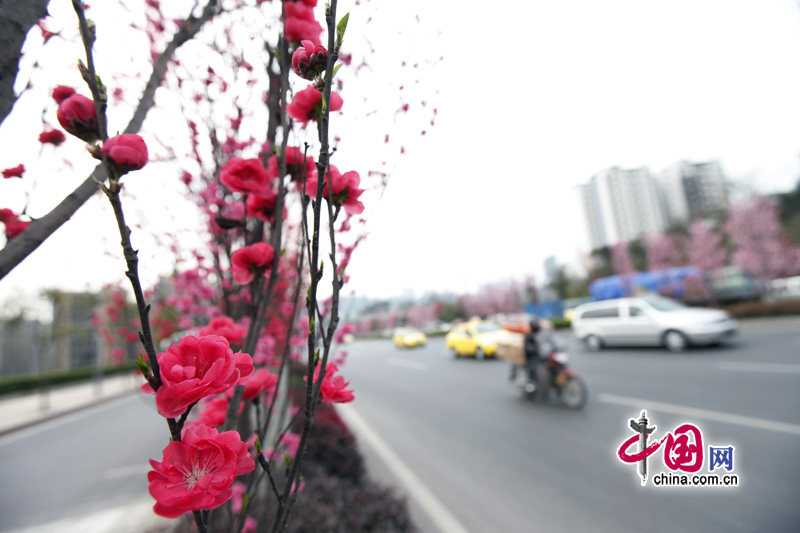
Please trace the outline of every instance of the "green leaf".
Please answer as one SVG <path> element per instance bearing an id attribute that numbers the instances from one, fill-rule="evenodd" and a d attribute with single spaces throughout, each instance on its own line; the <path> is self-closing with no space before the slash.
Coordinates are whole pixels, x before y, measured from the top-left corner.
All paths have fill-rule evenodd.
<path id="1" fill-rule="evenodd" d="M 341 68 L 342 64 L 343 63 L 340 63 L 336 65 L 333 70 L 332 79 L 335 78 L 336 75 L 339 69 Z"/>
<path id="2" fill-rule="evenodd" d="M 320 361 L 320 351 L 321 350 L 317 349 L 314 355 L 314 359 L 315 365 Z"/>
<path id="3" fill-rule="evenodd" d="M 262 447 L 259 439 L 258 436 L 255 440 L 254 445 L 257 452 L 258 453 L 260 454 L 262 451 Z"/>
<path id="4" fill-rule="evenodd" d="M 249 506 L 249 496 L 246 492 L 242 496 L 242 508 L 241 512 L 242 514 L 246 514 L 246 512 Z"/>
<path id="5" fill-rule="evenodd" d="M 151 373 L 150 368 L 147 362 L 146 362 L 143 357 L 141 353 L 136 361 L 136 365 L 139 370 L 146 379 L 148 379 Z"/>
<path id="6" fill-rule="evenodd" d="M 347 26 L 349 18 L 349 11 L 341 18 L 337 26 L 337 40 L 336 47 L 337 49 L 342 45 L 343 39 Z"/>
<path id="7" fill-rule="evenodd" d="M 327 102 L 324 93 L 321 93 L 321 114 L 325 114 L 327 109 Z"/>
<path id="8" fill-rule="evenodd" d="M 309 332 L 314 331 L 315 327 L 315 321 L 313 317 L 312 317 L 309 322 Z"/>
<path id="9" fill-rule="evenodd" d="M 287 469 L 288 469 L 291 463 L 291 456 L 289 453 L 285 453 L 284 456 L 284 462 Z"/>

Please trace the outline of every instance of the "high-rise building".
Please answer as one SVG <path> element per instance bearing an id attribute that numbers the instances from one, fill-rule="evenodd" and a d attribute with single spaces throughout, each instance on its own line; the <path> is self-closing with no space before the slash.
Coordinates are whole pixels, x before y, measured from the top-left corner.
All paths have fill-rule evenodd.
<path id="1" fill-rule="evenodd" d="M 663 195 L 670 224 L 681 223 L 687 223 L 696 218 L 703 217 L 726 208 L 728 204 L 727 192 L 723 173 L 719 162 L 715 160 L 710 162 L 692 163 L 685 161 L 680 161 L 666 168 L 661 174 L 659 181 L 660 188 Z"/>
<path id="2" fill-rule="evenodd" d="M 635 239 L 644 235 L 656 234 L 666 229 L 667 219 L 664 203 L 660 196 L 656 180 L 647 168 L 625 169 L 614 167 L 602 171 L 592 177 L 588 183 L 579 187 L 590 238 L 590 242 L 593 249 Z"/>

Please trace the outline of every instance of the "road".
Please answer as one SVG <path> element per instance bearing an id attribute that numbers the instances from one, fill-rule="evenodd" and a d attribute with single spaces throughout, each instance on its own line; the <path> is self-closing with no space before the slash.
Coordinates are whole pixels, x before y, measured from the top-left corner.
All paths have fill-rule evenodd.
<path id="1" fill-rule="evenodd" d="M 507 382 L 508 368 L 504 361 L 455 359 L 446 354 L 442 338 L 430 339 L 427 348 L 397 351 L 389 341 L 359 341 L 347 347 L 348 359 L 341 372 L 350 380 L 357 395 L 352 407 L 417 479 L 468 532 L 568 531 L 771 531 L 798 531 L 800 513 L 800 335 L 787 331 L 745 332 L 729 345 L 673 354 L 660 349 L 609 349 L 587 354 L 574 339 L 565 336 L 574 367 L 586 381 L 591 395 L 585 409 L 576 413 L 559 405 L 532 403 Z M 653 474 L 666 471 L 661 450 L 649 459 L 651 478 L 643 488 L 633 466 L 624 464 L 615 455 L 621 443 L 632 435 L 627 419 L 636 417 L 645 408 L 659 438 L 686 421 L 697 425 L 703 433 L 704 447 L 734 445 L 734 471 L 741 484 L 735 488 L 653 487 Z M 436 526 L 415 503 L 414 510 L 423 531 L 436 531 Z M 392 473 L 373 458 L 370 463 L 383 481 L 392 481 Z M 708 473 L 707 461 L 700 473 Z"/>
<path id="2" fill-rule="evenodd" d="M 443 514 L 452 518 L 448 531 L 493 532 L 561 531 L 796 531 L 800 520 L 800 488 L 800 335 L 787 330 L 744 334 L 731 346 L 673 354 L 657 349 L 622 349 L 588 353 L 567 338 L 573 366 L 586 380 L 591 395 L 585 410 L 575 412 L 558 405 L 530 402 L 507 382 L 508 368 L 504 361 L 455 360 L 445 353 L 442 338 L 432 339 L 426 349 L 396 350 L 389 341 L 359 341 L 347 347 L 349 354 L 342 372 L 356 390 L 356 401 L 350 406 L 413 478 L 411 495 L 429 494 L 423 506 L 412 498 L 412 509 L 423 533 L 436 533 Z M 69 518 L 90 516 L 138 501 L 150 508 L 146 477 L 148 457 L 158 458 L 167 440 L 166 426 L 154 410 L 151 397 L 137 394 L 0 438 L 0 532 Z M 660 452 L 650 458 L 651 480 L 642 488 L 634 467 L 616 459 L 616 449 L 630 434 L 628 419 L 647 409 L 657 437 L 687 421 L 701 427 L 705 444 L 735 446 L 734 465 L 741 484 L 738 488 L 668 488 L 652 486 L 652 475 L 665 470 Z M 396 472 L 377 459 L 375 448 L 360 438 L 373 477 L 386 484 L 399 484 Z M 46 526 L 39 531 L 68 531 Z"/>
<path id="3" fill-rule="evenodd" d="M 73 517 L 77 520 L 150 498 L 147 489 L 148 458 L 159 458 L 169 436 L 166 424 L 156 411 L 152 397 L 137 393 L 0 438 L 0 532 L 43 524 L 52 524 Z"/>

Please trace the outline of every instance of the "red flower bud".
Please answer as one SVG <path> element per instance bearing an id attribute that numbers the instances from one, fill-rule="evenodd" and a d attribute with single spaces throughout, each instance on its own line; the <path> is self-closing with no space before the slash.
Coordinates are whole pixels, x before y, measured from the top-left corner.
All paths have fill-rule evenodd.
<path id="1" fill-rule="evenodd" d="M 327 63 L 327 50 L 322 46 L 316 46 L 311 40 L 302 40 L 303 48 L 298 48 L 294 53 L 292 57 L 292 65 L 295 72 L 298 76 L 308 80 L 313 80 L 325 70 Z"/>
<path id="2" fill-rule="evenodd" d="M 18 166 L 6 169 L 2 171 L 3 178 L 7 179 L 15 177 L 20 179 L 25 171 L 25 166 L 22 164 L 18 165 Z"/>
<path id="3" fill-rule="evenodd" d="M 144 140 L 139 135 L 133 134 L 122 134 L 109 139 L 104 143 L 101 154 L 107 158 L 115 172 L 120 176 L 130 171 L 138 170 L 144 167 L 148 160 L 148 151 Z"/>
<path id="4" fill-rule="evenodd" d="M 75 94 L 75 90 L 69 86 L 59 85 L 53 90 L 52 95 L 54 99 L 59 105 L 66 99 Z"/>
<path id="5" fill-rule="evenodd" d="M 61 101 L 57 114 L 58 121 L 67 132 L 87 142 L 93 142 L 99 137 L 98 124 L 94 101 L 80 94 L 74 94 Z M 54 93 L 54 98 L 57 98 Z"/>
<path id="6" fill-rule="evenodd" d="M 47 130 L 43 132 L 39 135 L 39 140 L 43 145 L 48 143 L 57 146 L 64 142 L 66 138 L 64 134 L 59 130 Z"/>

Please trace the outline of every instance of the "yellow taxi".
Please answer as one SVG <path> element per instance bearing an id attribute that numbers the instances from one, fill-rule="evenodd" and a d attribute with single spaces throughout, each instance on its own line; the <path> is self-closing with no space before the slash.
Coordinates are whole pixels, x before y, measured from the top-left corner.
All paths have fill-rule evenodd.
<path id="1" fill-rule="evenodd" d="M 397 348 L 411 348 L 426 345 L 427 341 L 426 335 L 421 331 L 411 328 L 399 328 L 394 333 L 392 339 Z"/>
<path id="2" fill-rule="evenodd" d="M 473 320 L 454 326 L 445 338 L 446 349 L 457 358 L 463 356 L 472 356 L 478 359 L 495 356 L 497 352 L 497 343 L 503 332 L 499 325 L 493 322 L 477 320 Z"/>

